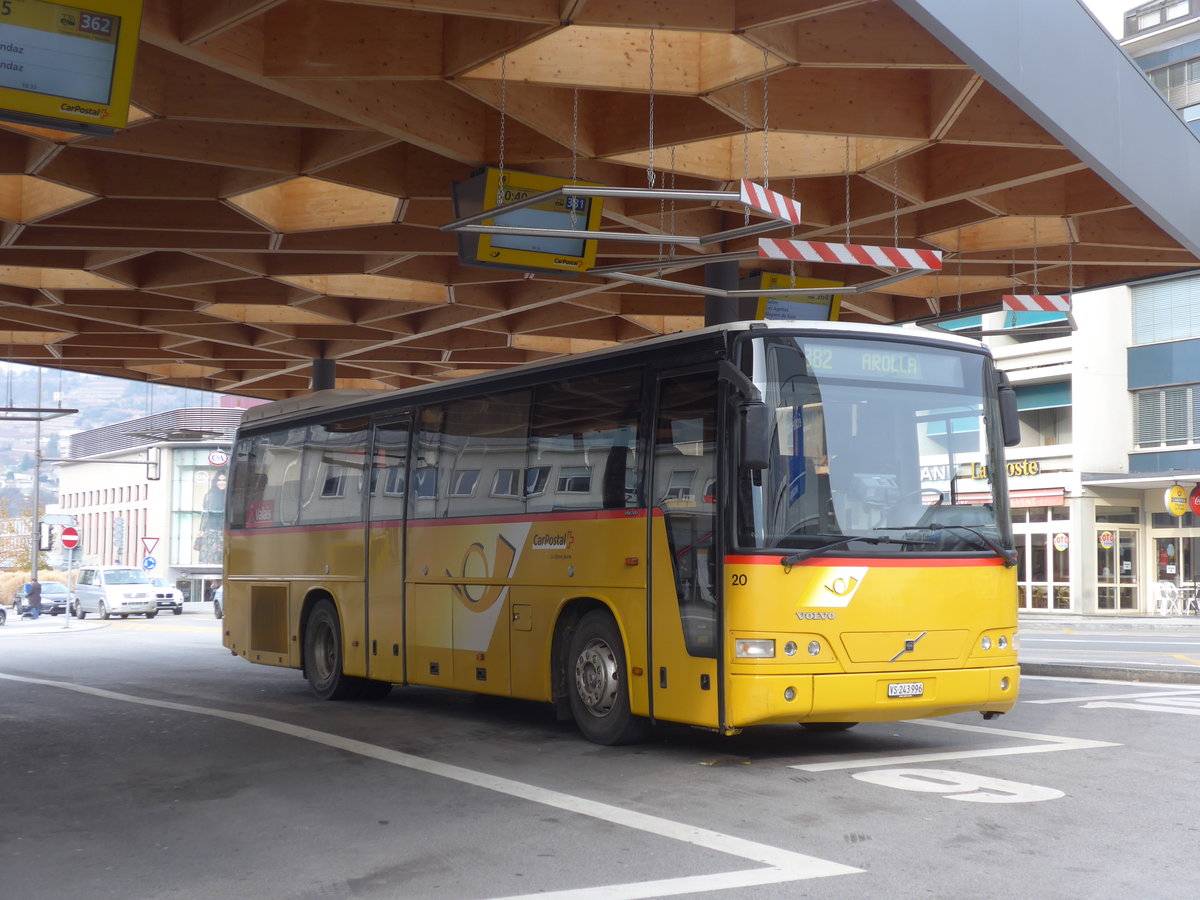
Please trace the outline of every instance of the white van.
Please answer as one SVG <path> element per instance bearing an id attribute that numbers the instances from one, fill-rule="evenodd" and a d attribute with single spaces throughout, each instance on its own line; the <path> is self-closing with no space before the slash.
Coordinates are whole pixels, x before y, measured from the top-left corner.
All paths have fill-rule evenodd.
<path id="1" fill-rule="evenodd" d="M 125 619 L 131 614 L 142 614 L 152 619 L 158 612 L 156 592 L 147 575 L 139 568 L 116 566 L 82 567 L 72 594 L 73 612 L 81 620 L 90 612 L 104 620 L 115 614 Z"/>

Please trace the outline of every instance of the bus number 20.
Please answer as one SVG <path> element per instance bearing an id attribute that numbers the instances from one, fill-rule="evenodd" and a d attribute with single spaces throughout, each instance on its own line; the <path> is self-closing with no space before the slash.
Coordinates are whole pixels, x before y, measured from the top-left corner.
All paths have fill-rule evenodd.
<path id="1" fill-rule="evenodd" d="M 733 573 L 731 577 L 731 585 L 736 587 L 739 586 L 745 586 L 747 583 L 747 575 L 742 573 Z"/>

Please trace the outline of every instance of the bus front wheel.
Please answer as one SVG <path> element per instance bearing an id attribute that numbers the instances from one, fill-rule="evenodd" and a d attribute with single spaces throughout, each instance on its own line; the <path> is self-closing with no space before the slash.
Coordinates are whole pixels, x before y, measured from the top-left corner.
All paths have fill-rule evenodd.
<path id="1" fill-rule="evenodd" d="M 571 638 L 567 661 L 567 677 L 571 710 L 579 729 L 588 740 L 605 745 L 628 744 L 644 739 L 647 732 L 647 722 L 631 713 L 625 654 L 620 633 L 613 618 L 607 611 L 593 610 L 580 619 Z"/>

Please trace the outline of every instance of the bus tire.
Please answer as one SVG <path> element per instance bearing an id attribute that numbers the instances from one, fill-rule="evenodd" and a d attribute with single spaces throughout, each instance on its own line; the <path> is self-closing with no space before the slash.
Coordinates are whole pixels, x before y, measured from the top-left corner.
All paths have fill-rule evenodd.
<path id="1" fill-rule="evenodd" d="M 304 642 L 304 674 L 314 694 L 321 700 L 334 700 L 349 699 L 359 695 L 359 679 L 343 674 L 342 639 L 339 619 L 332 603 L 327 600 L 320 600 L 313 608 L 307 623 Z"/>
<path id="2" fill-rule="evenodd" d="M 631 714 L 625 653 L 619 630 L 612 616 L 605 610 L 592 610 L 580 620 L 571 636 L 566 663 L 569 702 L 574 719 L 583 736 L 594 743 L 610 746 L 637 742 L 644 739 L 648 732 L 648 722 Z"/>

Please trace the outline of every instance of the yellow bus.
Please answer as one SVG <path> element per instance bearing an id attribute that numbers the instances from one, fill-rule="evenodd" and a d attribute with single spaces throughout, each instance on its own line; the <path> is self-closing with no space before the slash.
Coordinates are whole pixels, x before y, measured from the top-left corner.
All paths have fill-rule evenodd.
<path id="1" fill-rule="evenodd" d="M 724 325 L 442 385 L 391 392 L 324 391 L 247 410 L 232 452 L 225 560 L 223 644 L 248 661 L 300 669 L 320 698 L 382 697 L 393 685 L 433 686 L 551 703 L 592 741 L 608 745 L 636 740 L 655 722 L 685 723 L 730 734 L 763 723 L 796 723 L 835 730 L 857 723 L 978 711 L 989 717 L 1011 710 L 1018 694 L 1016 587 L 1002 448 L 1020 438 L 1013 392 L 981 343 L 920 330 L 836 323 L 759 322 Z"/>

